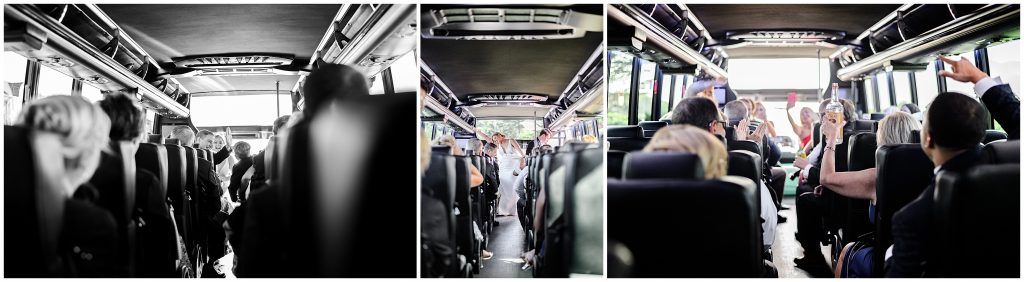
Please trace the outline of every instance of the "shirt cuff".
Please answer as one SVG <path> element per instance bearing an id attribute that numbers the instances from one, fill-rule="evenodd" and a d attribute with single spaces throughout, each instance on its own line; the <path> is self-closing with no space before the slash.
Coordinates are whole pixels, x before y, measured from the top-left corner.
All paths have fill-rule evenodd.
<path id="1" fill-rule="evenodd" d="M 991 88 L 1000 85 L 1004 84 L 999 77 L 986 77 L 975 84 L 974 88 L 976 95 L 980 98 Z"/>

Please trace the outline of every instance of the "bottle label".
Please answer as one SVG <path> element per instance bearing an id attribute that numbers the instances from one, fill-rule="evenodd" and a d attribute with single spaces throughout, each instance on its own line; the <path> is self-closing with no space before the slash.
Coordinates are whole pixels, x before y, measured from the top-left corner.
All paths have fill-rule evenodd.
<path id="1" fill-rule="evenodd" d="M 826 116 L 829 120 L 830 121 L 835 124 L 838 125 L 843 122 L 844 118 L 844 116 L 842 112 L 836 112 L 832 111 L 834 112 L 828 112 Z M 841 144 L 842 143 L 843 129 L 841 126 L 839 129 L 838 127 L 837 140 L 837 144 Z"/>

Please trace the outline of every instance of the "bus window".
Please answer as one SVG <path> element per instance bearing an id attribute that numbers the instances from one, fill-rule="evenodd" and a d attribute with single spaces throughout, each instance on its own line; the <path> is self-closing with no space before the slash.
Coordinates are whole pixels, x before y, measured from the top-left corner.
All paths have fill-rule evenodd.
<path id="1" fill-rule="evenodd" d="M 673 77 L 676 79 L 676 84 L 681 83 L 682 78 L 680 76 L 672 75 L 663 75 L 662 81 L 662 85 L 659 85 L 658 88 L 660 97 L 660 101 L 658 102 L 658 106 L 662 115 L 668 113 L 669 109 L 669 99 L 671 95 L 671 89 Z M 655 117 L 656 120 L 659 117 Z"/>
<path id="2" fill-rule="evenodd" d="M 392 64 L 390 68 L 393 80 L 395 93 L 399 93 L 416 92 L 419 86 L 418 81 L 419 74 L 416 60 L 417 58 L 416 52 L 408 52 Z"/>
<path id="3" fill-rule="evenodd" d="M 929 63 L 927 69 L 915 73 L 915 79 L 917 91 L 918 103 L 919 108 L 926 109 L 932 100 L 938 95 L 937 76 L 934 63 Z"/>
<path id="4" fill-rule="evenodd" d="M 640 76 L 638 94 L 638 121 L 645 121 L 654 120 L 658 117 L 652 117 L 653 113 L 653 99 L 656 81 L 655 72 L 658 65 L 653 62 L 641 60 Z"/>
<path id="5" fill-rule="evenodd" d="M 103 95 L 100 89 L 97 88 L 88 83 L 83 82 L 81 96 L 87 100 L 91 102 L 95 103 L 103 99 Z"/>
<path id="6" fill-rule="evenodd" d="M 3 59 L 5 67 L 4 81 L 5 83 L 3 90 L 4 96 L 4 125 L 12 125 L 17 119 L 22 107 L 27 65 L 29 60 L 18 54 L 13 52 L 4 52 L 4 57 Z"/>
<path id="7" fill-rule="evenodd" d="M 743 59 L 738 58 L 729 60 L 729 85 L 733 90 L 754 89 L 826 89 L 830 75 L 827 60 L 814 58 L 753 59 Z M 784 71 L 765 71 L 767 70 L 786 70 Z"/>
<path id="8" fill-rule="evenodd" d="M 877 84 L 878 96 L 878 109 L 881 111 L 885 111 L 885 109 L 893 105 L 891 100 L 890 95 L 888 84 L 887 72 L 880 72 L 874 75 Z"/>
<path id="9" fill-rule="evenodd" d="M 686 89 L 690 84 L 692 79 L 690 75 L 677 75 L 676 80 L 674 96 L 672 99 L 673 106 L 669 108 L 669 111 L 675 107 L 675 104 L 677 104 L 682 100 L 685 93 Z"/>
<path id="10" fill-rule="evenodd" d="M 633 57 L 629 54 L 616 51 L 610 51 L 609 77 L 608 90 L 608 125 L 626 125 L 628 122 L 628 102 L 631 82 Z"/>
<path id="11" fill-rule="evenodd" d="M 372 85 L 370 85 L 369 94 L 372 95 L 378 95 L 385 94 L 383 74 L 383 71 L 382 73 L 377 75 L 373 78 Z"/>
<path id="12" fill-rule="evenodd" d="M 987 48 L 988 52 L 990 75 L 994 77 L 997 76 L 1005 83 L 1009 84 L 1015 95 L 1019 95 L 1020 87 L 1020 48 L 1019 44 L 1020 40 L 1016 40 Z"/>
<path id="13" fill-rule="evenodd" d="M 37 86 L 38 92 L 38 96 L 35 98 L 41 98 L 54 95 L 71 95 L 73 78 L 53 69 L 49 65 L 42 64 L 40 68 Z"/>
<path id="14" fill-rule="evenodd" d="M 908 72 L 892 72 L 894 83 L 896 100 L 893 104 L 897 106 L 912 102 L 911 89 L 910 81 Z"/>
<path id="15" fill-rule="evenodd" d="M 543 121 L 538 119 L 505 119 L 501 120 L 477 120 L 477 127 L 485 132 L 502 132 L 509 138 L 519 140 L 531 140 L 535 138 L 537 133 L 543 128 Z"/>
<path id="16" fill-rule="evenodd" d="M 867 108 L 864 112 L 869 113 L 877 111 L 875 98 L 874 93 L 875 88 L 873 84 L 875 80 L 871 77 L 865 77 L 863 82 L 864 90 L 863 92 L 866 99 L 865 104 Z"/>
<path id="17" fill-rule="evenodd" d="M 193 96 L 191 103 L 191 117 L 193 124 L 197 127 L 236 126 L 270 125 L 278 116 L 278 111 L 275 107 L 279 101 L 275 101 L 275 95 L 280 99 L 280 106 L 279 111 L 280 115 L 291 115 L 291 102 L 288 94 L 276 95 L 261 94 L 257 95 L 235 95 L 228 96 Z"/>
<path id="18" fill-rule="evenodd" d="M 152 110 L 146 109 L 145 110 L 146 116 L 145 127 L 145 131 L 150 134 L 153 132 L 153 125 L 155 121 L 156 116 L 156 112 Z"/>
<path id="19" fill-rule="evenodd" d="M 974 93 L 973 84 L 969 83 L 965 83 L 954 80 L 950 78 L 945 78 L 946 83 L 947 91 L 952 92 L 956 92 L 965 94 L 969 94 Z M 973 54 L 973 52 L 967 52 L 965 53 L 957 55 L 950 57 L 955 60 L 958 60 L 962 57 L 966 57 L 974 63 L 976 64 Z M 945 64 L 945 68 L 947 71 L 951 71 L 949 64 Z"/>

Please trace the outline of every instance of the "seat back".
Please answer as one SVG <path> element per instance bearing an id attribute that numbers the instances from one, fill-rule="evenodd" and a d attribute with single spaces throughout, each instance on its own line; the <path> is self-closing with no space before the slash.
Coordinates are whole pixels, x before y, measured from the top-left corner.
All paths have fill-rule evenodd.
<path id="1" fill-rule="evenodd" d="M 921 134 L 920 130 L 912 130 L 911 133 L 911 143 L 921 143 Z"/>
<path id="2" fill-rule="evenodd" d="M 855 134 L 849 138 L 848 167 L 849 171 L 858 171 L 875 167 L 875 152 L 877 148 L 876 142 L 877 138 L 875 133 L 864 132 Z"/>
<path id="3" fill-rule="evenodd" d="M 138 169 L 143 169 L 152 173 L 158 178 L 160 183 L 159 188 L 159 192 L 165 199 L 167 194 L 168 178 L 168 155 L 164 146 L 151 143 L 141 143 L 136 151 L 135 162 Z"/>
<path id="4" fill-rule="evenodd" d="M 918 197 L 921 193 L 932 181 L 934 165 L 924 153 L 919 144 L 890 144 L 879 147 L 876 152 L 876 166 L 877 170 L 876 191 L 876 201 L 875 230 L 876 246 L 890 246 L 893 242 L 891 228 L 893 215 L 904 206 Z M 876 256 L 874 259 L 875 269 L 883 269 L 884 256 Z"/>
<path id="5" fill-rule="evenodd" d="M 185 148 L 181 146 L 172 144 L 163 144 L 167 154 L 167 196 L 174 211 L 175 222 L 182 237 L 186 242 L 191 242 L 191 233 L 186 222 L 186 207 L 188 207 L 186 191 L 188 166 Z M 177 139 L 167 139 L 171 141 Z"/>
<path id="6" fill-rule="evenodd" d="M 936 184 L 934 213 L 936 217 L 939 252 L 934 252 L 936 264 L 934 270 L 938 272 L 940 277 L 1020 277 L 1020 164 L 1000 164 L 996 165 L 980 165 L 961 175 L 949 172 L 940 172 Z"/>
<path id="7" fill-rule="evenodd" d="M 271 136 L 268 141 L 267 145 L 264 152 L 264 166 L 266 181 L 269 184 L 279 176 L 277 160 L 278 160 L 278 136 Z"/>
<path id="8" fill-rule="evenodd" d="M 877 129 L 876 125 L 877 121 L 871 120 L 855 120 L 854 123 L 853 129 L 857 131 L 868 132 L 873 132 Z"/>
<path id="9" fill-rule="evenodd" d="M 100 159 L 100 164 L 88 183 L 97 189 L 99 194 L 96 204 L 109 211 L 116 221 L 118 233 L 122 240 L 118 240 L 118 254 L 119 262 L 128 267 L 128 274 L 134 274 L 134 241 L 137 227 L 134 217 L 136 194 L 136 167 L 134 155 L 127 155 L 132 145 L 128 142 L 122 141 L 120 142 L 112 142 L 111 151 L 102 153 Z"/>
<path id="10" fill-rule="evenodd" d="M 616 150 L 628 152 L 642 150 L 649 140 L 649 138 L 644 138 L 644 130 L 639 126 L 616 126 L 607 128 L 607 140 L 609 143 L 609 150 Z"/>
<path id="11" fill-rule="evenodd" d="M 1009 164 L 1011 163 L 1020 164 L 1020 140 L 1013 140 L 1011 141 L 1002 141 L 989 143 L 982 148 L 981 159 L 981 163 L 992 164 Z"/>
<path id="12" fill-rule="evenodd" d="M 663 152 L 634 152 L 626 155 L 623 171 L 623 179 L 649 179 L 653 178 L 660 179 L 702 179 L 704 176 L 704 168 L 698 155 L 687 153 Z"/>
<path id="13" fill-rule="evenodd" d="M 729 140 L 727 143 L 728 150 L 731 151 L 739 150 L 746 151 L 753 153 L 757 155 L 763 159 L 763 155 L 761 146 L 758 146 L 756 142 L 751 141 L 747 140 Z"/>
<path id="14" fill-rule="evenodd" d="M 720 180 L 686 180 L 674 179 L 608 180 L 607 186 L 608 212 L 607 216 L 609 241 L 617 241 L 630 250 L 633 256 L 632 275 L 638 277 L 678 278 L 711 277 L 760 277 L 762 270 L 760 211 L 755 207 L 757 190 L 753 182 L 746 179 L 728 176 Z M 685 219 L 686 223 L 657 224 L 649 220 L 640 220 L 651 217 Z"/>
<path id="15" fill-rule="evenodd" d="M 147 137 L 147 143 L 155 143 L 160 144 L 158 143 L 163 143 L 163 139 L 161 135 L 159 134 L 148 134 Z"/>
<path id="16" fill-rule="evenodd" d="M 60 154 L 61 142 L 57 134 L 36 131 L 18 126 L 4 126 L 4 149 L 6 165 L 4 167 L 4 223 L 6 230 L 4 236 L 5 253 L 4 257 L 5 277 L 57 277 L 65 274 L 62 261 L 58 252 L 59 240 L 63 225 L 66 192 L 58 181 L 63 173 L 63 158 Z"/>
<path id="17" fill-rule="evenodd" d="M 591 147 L 574 153 L 574 161 L 572 166 L 573 180 L 573 186 L 566 194 L 567 203 L 566 216 L 568 227 L 568 248 L 569 260 L 568 267 L 570 273 L 597 275 L 603 275 L 604 237 L 603 215 L 604 211 L 604 189 L 605 177 L 603 173 L 604 152 L 601 148 Z"/>
<path id="18" fill-rule="evenodd" d="M 607 177 L 610 179 L 617 179 L 622 178 L 625 158 L 627 154 L 625 151 L 609 150 L 607 153 L 607 164 L 608 162 L 607 171 Z"/>
<path id="19" fill-rule="evenodd" d="M 651 138 L 655 134 L 657 130 L 668 125 L 668 123 L 664 121 L 642 121 L 637 124 L 643 131 L 643 137 L 647 138 Z"/>
<path id="20" fill-rule="evenodd" d="M 884 113 L 871 113 L 870 115 L 870 119 L 875 121 L 879 121 L 883 119 L 884 119 L 885 115 Z"/>
<path id="21" fill-rule="evenodd" d="M 468 259 L 471 264 L 479 263 L 479 252 L 475 247 L 476 240 L 472 226 L 473 211 L 470 193 L 471 189 L 470 172 L 470 168 L 471 164 L 469 158 L 462 156 L 453 156 L 455 165 L 455 178 L 454 203 L 459 212 L 456 218 L 456 237 L 459 253 L 464 255 Z M 507 201 L 508 199 L 501 199 Z"/>
<path id="22" fill-rule="evenodd" d="M 988 144 L 995 141 L 1000 140 L 1004 140 L 1008 139 L 1008 135 L 1003 131 L 997 130 L 986 130 L 984 137 L 982 141 L 982 144 Z"/>

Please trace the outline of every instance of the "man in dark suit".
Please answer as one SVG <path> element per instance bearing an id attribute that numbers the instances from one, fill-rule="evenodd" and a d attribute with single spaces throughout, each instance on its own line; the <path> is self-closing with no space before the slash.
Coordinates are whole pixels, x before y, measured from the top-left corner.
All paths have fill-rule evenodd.
<path id="1" fill-rule="evenodd" d="M 1018 140 L 1020 136 L 1020 114 L 1019 116 L 1020 105 L 1019 98 L 1013 94 L 1012 90 L 1008 84 L 1003 83 L 999 77 L 989 77 L 986 73 L 975 67 L 973 63 L 964 57 L 957 61 L 940 56 L 941 60 L 952 67 L 952 71 L 940 70 L 939 75 L 953 79 L 962 82 L 969 82 L 974 84 L 975 93 L 980 99 L 996 121 L 1001 125 L 1008 135 L 1010 140 Z"/>
<path id="2" fill-rule="evenodd" d="M 984 107 L 970 96 L 952 92 L 940 93 L 931 104 L 926 113 L 921 133 L 922 149 L 935 165 L 935 173 L 946 171 L 961 173 L 974 166 L 979 157 L 980 151 L 979 144 L 983 139 L 990 115 Z M 887 259 L 887 277 L 916 277 L 929 276 L 930 266 L 928 260 L 932 253 L 941 251 L 934 241 L 933 233 L 934 179 L 933 183 L 926 188 L 919 197 L 894 214 L 892 230 L 894 240 L 891 259 Z"/>
<path id="3" fill-rule="evenodd" d="M 551 132 L 547 129 L 542 129 L 538 135 L 527 147 L 525 152 L 528 154 L 531 154 L 535 148 L 538 148 L 546 144 L 550 137 Z"/>

